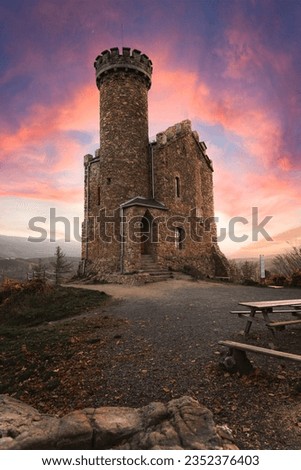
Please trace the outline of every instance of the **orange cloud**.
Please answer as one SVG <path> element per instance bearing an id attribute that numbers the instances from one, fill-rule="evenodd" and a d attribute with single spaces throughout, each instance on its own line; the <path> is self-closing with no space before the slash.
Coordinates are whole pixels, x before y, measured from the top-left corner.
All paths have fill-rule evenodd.
<path id="1" fill-rule="evenodd" d="M 289 158 L 285 156 L 284 156 L 278 160 L 278 164 L 281 170 L 282 170 L 286 172 L 293 170 L 293 166 Z"/>
<path id="2" fill-rule="evenodd" d="M 83 200 L 83 190 L 78 188 L 74 189 L 64 189 L 51 186 L 48 181 L 44 185 L 40 183 L 38 184 L 30 184 L 30 183 L 19 186 L 16 189 L 8 187 L 7 189 L 0 188 L 0 197 L 12 197 L 27 198 L 45 200 L 61 201 L 70 202 L 75 202 Z"/>
<path id="3" fill-rule="evenodd" d="M 35 106 L 30 114 L 24 121 L 21 127 L 14 133 L 1 132 L 0 137 L 2 142 L 0 160 L 2 168 L 2 176 L 4 180 L 1 190 L 1 195 L 14 195 L 44 199 L 69 200 L 83 198 L 81 189 L 83 177 L 82 156 L 87 152 L 86 143 L 74 138 L 74 132 L 86 132 L 96 138 L 97 114 L 97 88 L 95 97 L 94 88 L 90 85 L 77 90 L 72 99 L 61 104 L 50 107 L 42 106 Z"/>
<path id="4" fill-rule="evenodd" d="M 166 69 L 166 62 L 155 56 L 155 60 L 158 64 L 158 71 L 154 73 L 153 82 L 150 99 L 150 111 L 151 133 L 159 132 L 173 123 L 186 118 L 194 119 L 212 125 L 220 125 L 227 131 L 240 138 L 245 152 L 255 164 L 263 165 L 265 170 L 278 168 L 287 172 L 290 168 L 291 155 L 286 151 L 286 155 L 282 155 L 286 146 L 284 139 L 284 134 L 280 118 L 273 110 L 269 108 L 255 96 L 250 95 L 248 91 L 238 91 L 235 86 L 222 89 L 212 88 L 210 84 L 202 80 L 196 72 L 190 72 L 180 69 Z"/>
<path id="5" fill-rule="evenodd" d="M 218 169 L 214 174 L 215 190 L 215 199 L 218 203 L 219 210 L 221 210 L 232 216 L 237 215 L 244 215 L 253 206 L 261 207 L 265 212 L 270 214 L 287 213 L 291 211 L 295 211 L 300 204 L 301 195 L 300 194 L 299 185 L 294 183 L 290 178 L 280 178 L 276 175 L 271 173 L 261 173 L 255 172 L 237 173 L 230 168 L 226 168 L 226 163 L 220 163 Z"/>
<path id="6" fill-rule="evenodd" d="M 201 78 L 197 72 L 186 71 L 177 66 L 166 67 L 169 52 L 167 48 L 151 58 L 155 64 L 153 83 L 149 98 L 150 129 L 152 134 L 163 130 L 176 122 L 188 118 L 209 124 L 222 126 L 226 132 L 226 138 L 231 140 L 231 134 L 240 138 L 242 147 L 241 169 L 254 165 L 254 173 L 244 174 L 237 169 L 234 162 L 238 157 L 225 155 L 219 159 L 219 165 L 214 175 L 215 185 L 215 197 L 217 208 L 231 215 L 242 215 L 253 205 L 263 205 L 266 210 L 285 211 L 285 204 L 277 203 L 276 199 L 287 201 L 291 198 L 295 205 L 300 199 L 295 184 L 288 181 L 292 167 L 290 155 L 282 153 L 283 141 L 281 124 L 276 116 L 254 97 L 244 93 L 237 93 L 235 88 L 218 89 Z M 7 176 L 1 189 L 1 195 L 15 195 L 45 199 L 82 200 L 83 171 L 82 156 L 88 151 L 87 144 L 75 139 L 70 131 L 86 132 L 93 136 L 93 140 L 98 141 L 98 90 L 89 78 L 89 85 L 82 86 L 73 91 L 73 95 L 58 105 L 48 106 L 35 106 L 16 133 L 1 133 L 2 174 Z M 279 179 L 278 171 L 286 172 L 286 179 Z M 263 170 L 269 177 L 258 176 Z M 50 154 L 47 147 L 52 145 L 54 147 Z"/>
<path id="7" fill-rule="evenodd" d="M 211 125 L 220 125 L 225 129 L 224 141 L 239 138 L 241 154 L 227 154 L 226 149 L 221 149 L 216 163 L 214 152 L 216 145 L 213 140 L 213 153 L 211 153 L 209 144 L 208 153 L 215 167 L 214 180 L 215 210 L 226 217 L 243 216 L 249 220 L 253 207 L 258 207 L 260 216 L 274 216 L 268 226 L 273 234 L 286 227 L 296 223 L 296 208 L 300 206 L 300 193 L 299 186 L 291 173 L 294 168 L 291 155 L 283 151 L 286 147 L 283 137 L 284 133 L 279 116 L 256 96 L 250 95 L 248 91 L 237 92 L 236 88 L 228 87 L 224 89 L 214 88 L 208 81 L 204 81 L 196 72 L 190 72 L 177 68 L 166 68 L 167 61 L 154 56 L 154 62 L 160 64 L 154 74 L 150 108 L 151 130 L 158 132 L 178 121 L 188 118 Z M 206 135 L 200 137 L 206 139 Z"/>

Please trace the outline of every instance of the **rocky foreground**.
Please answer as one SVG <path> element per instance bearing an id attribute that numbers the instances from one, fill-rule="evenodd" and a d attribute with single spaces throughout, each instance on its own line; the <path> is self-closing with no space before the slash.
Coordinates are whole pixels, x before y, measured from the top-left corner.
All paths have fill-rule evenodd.
<path id="1" fill-rule="evenodd" d="M 141 408 L 113 407 L 88 408 L 74 411 L 62 417 L 58 417 L 41 414 L 34 408 L 6 395 L 0 395 L 0 450 L 17 449 L 37 450 L 42 449 L 54 450 L 71 449 L 111 449 L 138 450 L 183 449 L 187 450 L 204 449 L 237 449 L 233 441 L 230 429 L 226 426 L 216 426 L 211 412 L 196 400 L 186 396 L 172 400 L 167 403 L 155 402 Z"/>

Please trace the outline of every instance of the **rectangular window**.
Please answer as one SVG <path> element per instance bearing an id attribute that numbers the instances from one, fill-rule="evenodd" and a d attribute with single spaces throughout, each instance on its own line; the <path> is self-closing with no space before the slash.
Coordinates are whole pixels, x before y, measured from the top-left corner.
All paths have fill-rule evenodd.
<path id="1" fill-rule="evenodd" d="M 176 227 L 175 230 L 175 247 L 180 250 L 181 250 L 184 248 L 185 234 L 185 230 L 181 227 Z"/>
<path id="2" fill-rule="evenodd" d="M 180 179 L 177 175 L 177 177 L 175 177 L 175 194 L 178 199 L 180 196 Z"/>
<path id="3" fill-rule="evenodd" d="M 100 190 L 100 186 L 98 186 L 97 191 L 97 205 L 100 205 L 100 195 L 101 197 Z"/>

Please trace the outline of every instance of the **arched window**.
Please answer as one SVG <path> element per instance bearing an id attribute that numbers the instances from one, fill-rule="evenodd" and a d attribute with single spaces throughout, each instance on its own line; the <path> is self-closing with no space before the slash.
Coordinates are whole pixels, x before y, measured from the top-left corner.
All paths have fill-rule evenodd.
<path id="1" fill-rule="evenodd" d="M 141 220 L 141 224 L 140 228 L 141 234 L 141 254 L 152 254 L 153 231 L 153 218 L 150 212 L 147 210 Z"/>
<path id="2" fill-rule="evenodd" d="M 178 199 L 180 196 L 180 179 L 177 175 L 175 178 L 175 195 Z"/>
<path id="3" fill-rule="evenodd" d="M 175 230 L 175 245 L 177 249 L 182 250 L 184 247 L 185 236 L 185 232 L 184 228 L 180 227 L 176 227 Z"/>

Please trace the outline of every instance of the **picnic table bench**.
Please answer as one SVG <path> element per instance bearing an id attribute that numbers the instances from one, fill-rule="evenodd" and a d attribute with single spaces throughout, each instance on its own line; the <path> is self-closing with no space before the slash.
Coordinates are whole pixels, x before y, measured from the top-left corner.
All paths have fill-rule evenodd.
<path id="1" fill-rule="evenodd" d="M 219 341 L 218 344 L 228 347 L 228 353 L 226 357 L 223 362 L 224 366 L 229 370 L 236 371 L 236 370 L 242 375 L 248 374 L 253 371 L 253 367 L 248 358 L 245 352 L 257 353 L 262 354 L 281 359 L 291 360 L 292 361 L 301 362 L 301 355 L 291 353 L 282 351 L 274 350 L 269 348 L 265 348 L 250 344 L 242 343 L 231 341 L 225 340 L 227 341 Z"/>
<path id="2" fill-rule="evenodd" d="M 289 300 L 259 301 L 245 302 L 239 302 L 239 305 L 249 308 L 244 310 L 231 311 L 230 314 L 236 314 L 240 317 L 246 319 L 246 323 L 244 331 L 245 338 L 247 336 L 253 323 L 262 323 L 266 325 L 272 333 L 274 340 L 275 334 L 275 329 L 283 329 L 287 326 L 301 324 L 301 299 L 291 299 Z M 236 342 L 235 341 L 219 341 L 220 345 L 228 347 L 229 351 L 223 363 L 229 370 L 234 367 L 242 374 L 249 374 L 253 369 L 252 365 L 246 356 L 246 352 L 265 354 L 270 356 L 294 361 L 301 362 L 301 355 L 275 350 L 274 343 L 271 349 L 257 346 L 249 344 Z M 292 319 L 279 319 L 269 318 L 275 314 L 291 314 L 296 318 Z"/>
<path id="3" fill-rule="evenodd" d="M 231 311 L 231 314 L 236 314 L 240 317 L 247 319 L 244 331 L 245 336 L 247 336 L 250 330 L 252 323 L 256 322 L 260 323 L 264 322 L 266 326 L 271 329 L 276 328 L 285 328 L 285 326 L 301 324 L 301 299 L 292 299 L 288 300 L 263 301 L 243 302 L 239 302 L 239 305 L 248 307 L 248 310 Z M 277 320 L 270 318 L 270 314 L 291 314 L 297 318 L 294 319 Z M 288 309 L 281 309 L 281 307 L 291 307 Z"/>

